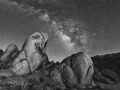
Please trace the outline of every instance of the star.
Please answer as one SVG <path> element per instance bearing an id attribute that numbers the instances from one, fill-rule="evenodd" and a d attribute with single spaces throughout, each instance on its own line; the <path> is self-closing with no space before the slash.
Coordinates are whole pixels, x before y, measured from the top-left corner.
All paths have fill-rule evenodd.
<path id="1" fill-rule="evenodd" d="M 93 33 L 94 36 L 98 35 L 96 34 L 98 33 Z"/>

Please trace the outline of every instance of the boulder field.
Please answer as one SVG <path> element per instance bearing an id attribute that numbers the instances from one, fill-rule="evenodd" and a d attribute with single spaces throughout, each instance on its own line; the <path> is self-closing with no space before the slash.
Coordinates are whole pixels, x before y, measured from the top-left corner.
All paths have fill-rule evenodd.
<path id="1" fill-rule="evenodd" d="M 46 49 L 47 43 L 49 38 L 47 34 L 42 32 L 36 32 L 26 39 L 21 50 L 19 50 L 17 46 L 13 44 L 9 45 L 6 49 L 5 51 L 1 50 L 0 51 L 0 90 L 120 90 L 120 54 L 118 53 L 99 56 L 90 57 L 90 56 L 83 52 L 78 52 L 72 55 L 67 57 L 61 62 L 50 62 L 48 57 L 46 53 Z"/>

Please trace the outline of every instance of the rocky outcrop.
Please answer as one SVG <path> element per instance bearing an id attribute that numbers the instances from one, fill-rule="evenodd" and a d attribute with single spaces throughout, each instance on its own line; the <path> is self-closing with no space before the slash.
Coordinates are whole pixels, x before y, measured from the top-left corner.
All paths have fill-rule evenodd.
<path id="1" fill-rule="evenodd" d="M 37 33 L 32 34 L 25 42 L 21 51 L 17 58 L 16 57 L 13 63 L 13 69 L 12 69 L 17 75 L 21 75 L 28 74 L 35 71 L 38 67 L 42 65 L 42 63 L 46 61 L 46 62 L 48 61 L 43 54 L 45 53 L 46 45 L 48 38 L 47 34 L 45 33 L 40 32 L 42 33 L 35 32 Z"/>
<path id="2" fill-rule="evenodd" d="M 1 59 L 0 60 L 5 63 L 9 63 L 10 59 L 13 60 L 10 62 L 13 62 L 11 66 L 7 69 L 6 70 L 2 70 L 0 71 L 1 75 L 0 73 L 1 76 L 0 77 L 5 77 L 7 72 L 8 76 L 7 74 L 8 77 L 10 74 L 10 78 L 11 76 L 20 75 L 26 75 L 35 71 L 38 67 L 42 65 L 43 61 L 45 64 L 45 60 L 46 62 L 48 61 L 44 53 L 45 53 L 45 49 L 48 38 L 47 34 L 45 33 L 41 33 L 35 32 L 37 33 L 32 34 L 25 42 L 22 49 L 19 53 L 18 55 L 18 50 L 17 46 L 12 44 L 13 45 L 9 45 L 7 49 L 5 51 L 1 57 Z M 15 58 L 11 58 L 14 57 L 17 55 L 17 57 Z"/>
<path id="3" fill-rule="evenodd" d="M 102 56 L 98 55 L 93 57 L 91 57 L 93 61 L 95 67 L 100 69 L 100 70 L 104 69 L 108 69 L 113 71 L 116 72 L 120 77 L 120 67 L 119 69 L 120 61 L 120 53 L 112 53 L 114 54 L 100 55 Z"/>
<path id="4" fill-rule="evenodd" d="M 72 68 L 75 73 L 79 84 L 79 88 L 83 89 L 84 88 L 90 85 L 92 81 L 92 77 L 94 72 L 93 67 L 93 63 L 90 57 L 86 54 L 82 52 L 78 52 L 80 53 L 72 54 L 74 55 L 70 56 L 64 60 L 63 61 L 62 63 L 64 63 Z"/>
<path id="5" fill-rule="evenodd" d="M 26 40 L 21 50 L 18 50 L 17 46 L 13 44 L 9 45 L 5 51 L 0 50 L 0 90 L 120 90 L 120 71 L 116 71 L 119 70 L 119 57 L 120 59 L 119 53 L 117 54 L 102 56 L 88 57 L 90 56 L 83 52 L 79 52 L 70 56 L 69 56 L 59 63 L 59 62 L 54 63 L 54 61 L 50 62 L 48 57 L 45 51 L 46 51 L 46 47 L 48 39 L 48 35 L 46 33 L 40 32 L 36 32 L 26 39 Z"/>
<path id="6" fill-rule="evenodd" d="M 100 56 L 98 55 L 90 58 L 93 60 L 94 65 L 95 69 L 94 67 L 95 72 L 93 76 L 93 79 L 97 86 L 100 86 L 98 87 L 104 90 L 120 90 L 120 73 L 119 71 L 120 67 L 119 69 L 120 65 L 120 53 L 114 53 L 112 54 L 102 55 Z"/>

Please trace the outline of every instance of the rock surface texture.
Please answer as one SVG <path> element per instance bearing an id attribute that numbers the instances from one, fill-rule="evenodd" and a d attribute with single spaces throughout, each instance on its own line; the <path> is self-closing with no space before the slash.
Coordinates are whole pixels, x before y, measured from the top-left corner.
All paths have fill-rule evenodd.
<path id="1" fill-rule="evenodd" d="M 106 55 L 91 57 L 85 53 L 83 52 L 79 52 L 70 56 L 69 56 L 59 63 L 50 62 L 46 53 L 46 47 L 48 39 L 48 35 L 46 33 L 40 32 L 36 32 L 26 39 L 26 40 L 21 50 L 18 49 L 16 45 L 13 44 L 9 45 L 5 51 L 1 50 L 0 51 L 0 90 L 120 90 L 120 62 L 120 53 Z"/>

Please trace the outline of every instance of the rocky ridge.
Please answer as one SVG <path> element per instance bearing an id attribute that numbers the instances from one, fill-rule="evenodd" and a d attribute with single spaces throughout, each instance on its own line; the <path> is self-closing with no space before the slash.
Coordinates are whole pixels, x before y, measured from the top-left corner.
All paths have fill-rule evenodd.
<path id="1" fill-rule="evenodd" d="M 21 50 L 19 50 L 17 46 L 13 44 L 9 45 L 5 51 L 1 50 L 0 51 L 0 90 L 120 90 L 120 67 L 119 69 L 120 62 L 119 57 L 120 59 L 120 53 L 97 56 L 91 57 L 85 53 L 83 52 L 79 52 L 70 56 L 69 56 L 59 63 L 59 62 L 54 63 L 54 61 L 50 62 L 48 57 L 45 51 L 46 51 L 46 47 L 48 40 L 48 36 L 46 33 L 40 32 L 36 32 L 26 39 L 26 40 Z"/>

